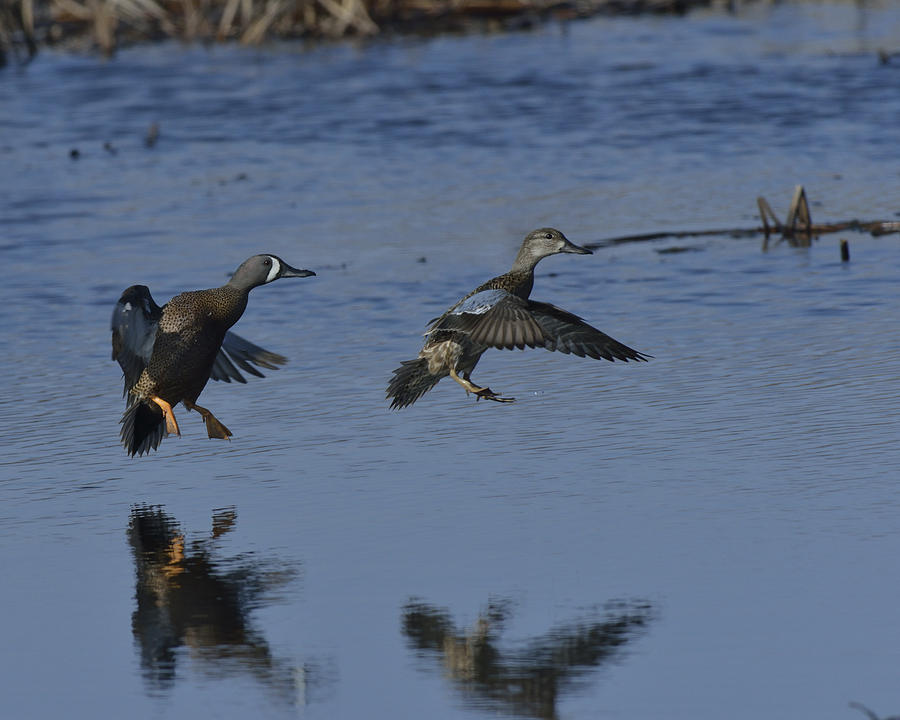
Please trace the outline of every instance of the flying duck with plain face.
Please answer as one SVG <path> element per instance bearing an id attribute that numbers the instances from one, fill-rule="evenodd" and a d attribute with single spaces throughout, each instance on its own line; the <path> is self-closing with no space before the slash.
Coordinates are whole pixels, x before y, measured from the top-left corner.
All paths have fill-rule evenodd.
<path id="1" fill-rule="evenodd" d="M 424 345 L 416 359 L 404 362 L 396 369 L 387 389 L 392 408 L 399 409 L 412 404 L 444 377 L 449 376 L 475 397 L 510 403 L 515 399 L 502 396 L 472 382 L 470 376 L 482 354 L 489 348 L 507 349 L 531 347 L 598 359 L 645 361 L 651 357 L 632 349 L 593 327 L 580 318 L 553 305 L 528 299 L 534 284 L 534 268 L 542 258 L 558 253 L 591 254 L 590 250 L 574 245 L 558 229 L 540 228 L 527 235 L 509 272 L 488 281 L 467 295 L 430 324 Z"/>
<path id="2" fill-rule="evenodd" d="M 196 401 L 209 379 L 247 383 L 238 368 L 249 374 L 264 377 L 255 366 L 272 369 L 288 361 L 285 357 L 265 350 L 229 331 L 245 311 L 250 290 L 282 278 L 315 276 L 315 272 L 292 267 L 273 254 L 255 255 L 242 263 L 225 285 L 217 288 L 181 293 L 161 307 L 156 304 L 145 285 L 134 285 L 125 290 L 114 308 L 111 321 L 113 357 L 123 370 L 126 410 L 122 418 L 120 438 L 129 456 L 142 455 L 158 448 L 162 438 L 169 434 L 181 435 L 172 408 L 180 401 L 187 410 L 197 410 L 204 420 L 209 437 L 227 439 L 232 433 L 207 409 L 197 405 Z"/>

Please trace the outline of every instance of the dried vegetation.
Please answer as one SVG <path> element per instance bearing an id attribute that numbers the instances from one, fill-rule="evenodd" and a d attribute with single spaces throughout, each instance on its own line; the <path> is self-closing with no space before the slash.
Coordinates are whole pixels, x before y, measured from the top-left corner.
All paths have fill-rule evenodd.
<path id="1" fill-rule="evenodd" d="M 122 45 L 172 38 L 188 42 L 234 41 L 252 45 L 273 39 L 367 37 L 386 32 L 405 33 L 428 33 L 528 26 L 550 18 L 568 19 L 606 13 L 683 12 L 693 6 L 715 4 L 717 0 L 0 0 L 0 65 L 14 58 L 24 60 L 34 55 L 42 45 L 64 44 L 111 54 Z"/>

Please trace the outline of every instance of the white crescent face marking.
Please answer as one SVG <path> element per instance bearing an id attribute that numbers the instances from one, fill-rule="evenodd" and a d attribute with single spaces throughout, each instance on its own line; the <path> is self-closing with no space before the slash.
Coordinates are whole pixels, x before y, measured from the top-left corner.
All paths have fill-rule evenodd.
<path id="1" fill-rule="evenodd" d="M 272 256 L 269 256 L 272 262 L 272 266 L 268 274 L 265 282 L 268 283 L 274 280 L 279 274 L 281 269 L 281 265 L 278 259 Z"/>

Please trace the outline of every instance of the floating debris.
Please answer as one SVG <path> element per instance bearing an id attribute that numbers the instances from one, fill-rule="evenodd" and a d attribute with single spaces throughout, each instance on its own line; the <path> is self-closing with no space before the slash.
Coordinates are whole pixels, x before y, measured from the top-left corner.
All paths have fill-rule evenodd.
<path id="1" fill-rule="evenodd" d="M 701 252 L 703 248 L 696 246 L 671 246 L 664 248 L 656 249 L 655 252 L 660 255 L 675 254 L 694 252 Z"/>
<path id="2" fill-rule="evenodd" d="M 900 720 L 900 716 L 896 715 L 888 717 L 880 718 L 878 715 L 861 703 L 857 702 L 850 702 L 849 707 L 860 710 L 863 713 L 871 720 Z"/>
<path id="3" fill-rule="evenodd" d="M 890 52 L 883 48 L 878 50 L 877 54 L 880 65 L 886 65 L 890 63 L 893 58 L 900 58 L 900 52 Z"/>
<path id="4" fill-rule="evenodd" d="M 804 186 L 799 184 L 795 189 L 786 222 L 780 222 L 768 202 L 762 197 L 756 198 L 762 225 L 751 228 L 735 228 L 700 230 L 674 230 L 612 237 L 593 242 L 585 243 L 585 247 L 593 249 L 627 243 L 649 241 L 670 238 L 682 238 L 712 236 L 728 236 L 742 238 L 764 235 L 763 250 L 767 250 L 770 236 L 777 233 L 781 233 L 781 240 L 787 240 L 790 244 L 800 246 L 809 246 L 812 239 L 824 234 L 848 231 L 867 232 L 873 236 L 900 233 L 900 221 L 864 221 L 854 220 L 832 223 L 812 223 Z"/>

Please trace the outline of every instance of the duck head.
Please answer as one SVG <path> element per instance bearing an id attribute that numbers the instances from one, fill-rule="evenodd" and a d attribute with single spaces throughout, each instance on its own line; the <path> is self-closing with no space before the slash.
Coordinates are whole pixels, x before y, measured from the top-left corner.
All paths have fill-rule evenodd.
<path id="1" fill-rule="evenodd" d="M 270 254 L 260 254 L 252 257 L 243 262 L 234 273 L 228 284 L 247 290 L 283 278 L 316 276 L 315 272 L 305 269 L 296 269 L 277 256 Z"/>
<path id="2" fill-rule="evenodd" d="M 514 269 L 524 269 L 531 270 L 541 259 L 550 255 L 561 253 L 592 254 L 591 250 L 571 243 L 560 230 L 552 228 L 541 228 L 532 231 L 526 236 L 514 264 Z"/>

